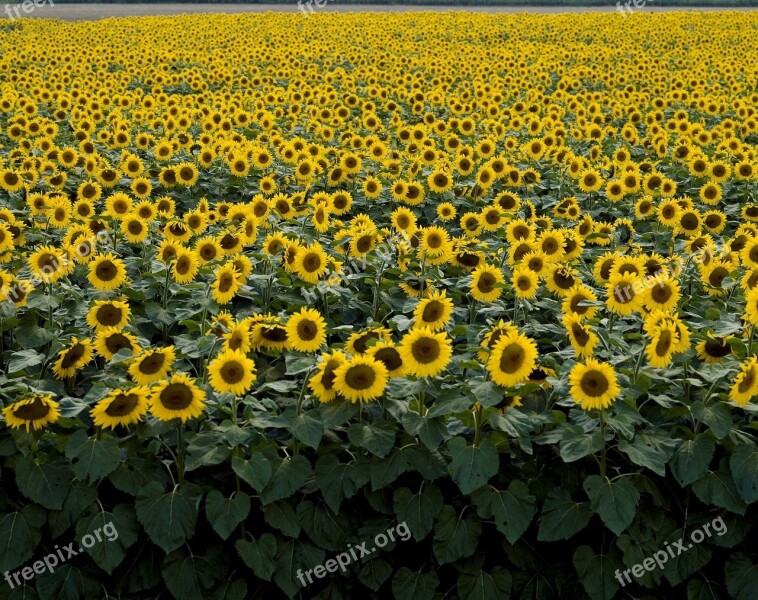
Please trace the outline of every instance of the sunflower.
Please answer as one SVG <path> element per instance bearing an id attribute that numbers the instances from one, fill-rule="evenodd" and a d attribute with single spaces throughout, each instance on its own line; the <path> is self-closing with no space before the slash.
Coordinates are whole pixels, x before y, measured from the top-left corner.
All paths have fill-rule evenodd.
<path id="1" fill-rule="evenodd" d="M 679 342 L 677 328 L 671 321 L 667 320 L 651 330 L 650 334 L 651 338 L 645 349 L 649 364 L 653 367 L 660 368 L 668 366 L 671 362 L 677 346 Z"/>
<path id="2" fill-rule="evenodd" d="M 512 277 L 512 284 L 516 298 L 530 299 L 536 296 L 539 286 L 539 279 L 536 273 L 523 265 L 514 269 Z"/>
<path id="3" fill-rule="evenodd" d="M 150 411 L 158 420 L 167 421 L 179 419 L 183 422 L 201 415 L 204 409 L 206 396 L 205 392 L 197 386 L 194 380 L 184 373 L 173 374 L 169 380 L 164 380 L 154 389 L 149 401 Z"/>
<path id="4" fill-rule="evenodd" d="M 362 354 L 366 353 L 372 340 L 375 340 L 387 342 L 391 342 L 391 333 L 389 329 L 380 326 L 376 326 L 364 331 L 356 332 L 349 336 L 345 344 L 346 350 L 351 354 Z"/>
<path id="5" fill-rule="evenodd" d="M 606 289 L 607 297 L 606 304 L 609 310 L 623 316 L 627 316 L 642 308 L 642 304 L 645 290 L 641 278 L 631 274 L 618 274 L 610 278 Z"/>
<path id="6" fill-rule="evenodd" d="M 600 409 L 600 410 L 608 408 L 621 391 L 618 385 L 616 374 L 611 365 L 588 357 L 584 364 L 578 363 L 571 369 L 569 376 L 570 394 L 576 403 L 581 405 L 584 410 Z"/>
<path id="7" fill-rule="evenodd" d="M 314 395 L 322 402 L 329 402 L 333 400 L 337 397 L 337 392 L 334 387 L 335 373 L 336 369 L 347 362 L 347 359 L 343 353 L 339 351 L 335 351 L 334 353 L 321 355 L 321 362 L 318 364 L 316 372 L 311 378 L 309 382 L 309 386 Z"/>
<path id="8" fill-rule="evenodd" d="M 28 259 L 29 267 L 35 277 L 44 282 L 52 283 L 64 277 L 68 272 L 68 260 L 63 251 L 59 250 L 52 246 L 41 246 L 36 249 Z"/>
<path id="9" fill-rule="evenodd" d="M 742 406 L 747 404 L 758 392 L 758 358 L 752 355 L 740 365 L 740 369 L 735 378 L 729 393 L 729 399 Z"/>
<path id="10" fill-rule="evenodd" d="M 453 179 L 449 173 L 442 169 L 437 168 L 430 173 L 427 179 L 427 184 L 432 191 L 438 193 L 442 193 L 452 189 L 453 183 Z"/>
<path id="11" fill-rule="evenodd" d="M 99 427 L 115 429 L 118 425 L 126 426 L 138 423 L 147 413 L 150 391 L 145 387 L 135 387 L 127 390 L 119 389 L 112 390 L 91 409 L 90 414 L 94 424 Z"/>
<path id="12" fill-rule="evenodd" d="M 380 341 L 369 347 L 366 354 L 383 363 L 387 369 L 389 378 L 400 377 L 404 375 L 406 371 L 405 365 L 396 344 L 391 341 Z"/>
<path id="13" fill-rule="evenodd" d="M 435 333 L 427 328 L 419 327 L 407 333 L 403 338 L 399 347 L 399 352 L 408 374 L 418 377 L 434 377 L 446 368 L 452 358 L 452 348 L 451 341 L 444 332 Z"/>
<path id="14" fill-rule="evenodd" d="M 128 371 L 133 380 L 139 385 L 148 385 L 164 378 L 171 369 L 175 360 L 175 355 L 174 346 L 170 346 L 151 350 L 145 350 L 131 361 Z"/>
<path id="15" fill-rule="evenodd" d="M 655 282 L 651 285 L 647 285 L 643 297 L 643 303 L 648 310 L 659 309 L 666 312 L 671 311 L 677 304 L 680 298 L 680 287 L 678 282 L 669 278 L 660 278 L 656 277 L 648 280 L 650 282 Z"/>
<path id="16" fill-rule="evenodd" d="M 193 281 L 197 273 L 199 267 L 199 263 L 196 252 L 182 247 L 177 250 L 177 254 L 172 266 L 171 273 L 173 280 L 180 284 L 184 284 Z"/>
<path id="17" fill-rule="evenodd" d="M 475 300 L 482 302 L 489 303 L 493 302 L 499 298 L 502 292 L 502 285 L 505 281 L 502 271 L 498 268 L 485 263 L 475 269 L 472 273 L 472 280 L 470 286 L 471 293 Z"/>
<path id="18" fill-rule="evenodd" d="M 208 366 L 209 382 L 212 388 L 219 393 L 231 393 L 237 396 L 242 396 L 251 389 L 256 378 L 254 361 L 246 356 L 242 351 L 228 349 L 219 354 Z"/>
<path id="19" fill-rule="evenodd" d="M 581 318 L 575 314 L 566 314 L 563 319 L 563 323 L 567 330 L 570 343 L 579 359 L 593 356 L 595 347 L 599 341 L 599 337 L 594 332 L 589 325 L 583 324 Z"/>
<path id="20" fill-rule="evenodd" d="M 366 355 L 358 355 L 349 359 L 334 370 L 334 377 L 333 386 L 335 391 L 351 402 L 365 402 L 378 398 L 384 393 L 388 380 L 388 371 L 383 362 Z"/>
<path id="21" fill-rule="evenodd" d="M 269 317 L 262 321 L 254 324 L 250 330 L 250 336 L 252 348 L 256 350 L 262 348 L 274 351 L 282 351 L 288 349 L 290 344 L 286 328 L 277 317 Z"/>
<path id="22" fill-rule="evenodd" d="M 453 204 L 449 203 L 442 203 L 437 206 L 436 212 L 439 218 L 444 221 L 450 221 L 456 217 L 457 212 Z"/>
<path id="23" fill-rule="evenodd" d="M 112 253 L 97 255 L 89 264 L 89 273 L 87 278 L 96 289 L 102 291 L 111 291 L 119 287 L 127 281 L 125 264 Z"/>
<path id="24" fill-rule="evenodd" d="M 80 340 L 76 337 L 72 337 L 68 346 L 59 351 L 57 355 L 57 359 L 52 368 L 53 372 L 58 379 L 63 379 L 73 377 L 79 369 L 91 361 L 92 357 L 92 348 L 90 339 L 84 339 Z"/>
<path id="25" fill-rule="evenodd" d="M 134 354 L 140 350 L 138 342 L 135 336 L 121 329 L 113 327 L 106 327 L 97 329 L 94 347 L 96 352 L 101 356 L 107 360 L 111 360 L 116 353 L 124 349 L 128 349 Z"/>
<path id="26" fill-rule="evenodd" d="M 304 307 L 298 312 L 289 317 L 286 327 L 287 337 L 290 343 L 291 348 L 297 351 L 304 352 L 315 352 L 326 342 L 326 324 L 322 316 L 317 310 Z"/>
<path id="27" fill-rule="evenodd" d="M 594 192 L 600 189 L 604 183 L 598 171 L 591 169 L 581 173 L 579 177 L 579 186 L 582 191 L 587 192 Z"/>
<path id="28" fill-rule="evenodd" d="M 481 345 L 483 349 L 478 351 L 477 356 L 481 362 L 486 363 L 490 353 L 501 337 L 514 333 L 518 333 L 518 329 L 514 326 L 501 320 L 491 327 L 484 336 Z"/>
<path id="29" fill-rule="evenodd" d="M 16 429 L 23 427 L 28 432 L 31 426 L 36 431 L 49 424 L 56 423 L 60 415 L 58 403 L 54 401 L 51 394 L 36 393 L 22 397 L 3 409 L 3 415 L 8 427 Z"/>
<path id="30" fill-rule="evenodd" d="M 433 331 L 438 331 L 444 329 L 452 315 L 454 306 L 452 300 L 447 297 L 446 293 L 443 289 L 442 291 L 433 291 L 425 298 L 421 300 L 414 310 L 415 323 L 415 327 L 426 327 Z"/>
<path id="31" fill-rule="evenodd" d="M 514 331 L 500 338 L 491 350 L 486 366 L 487 370 L 496 384 L 503 387 L 512 387 L 526 380 L 535 367 L 538 353 L 536 344 L 533 340 L 517 331 Z"/>
<path id="32" fill-rule="evenodd" d="M 99 331 L 106 328 L 112 328 L 118 330 L 122 329 L 128 323 L 131 312 L 128 303 L 124 300 L 109 300 L 107 301 L 95 301 L 87 314 L 86 319 L 89 326 L 96 331 Z"/>
<path id="33" fill-rule="evenodd" d="M 722 362 L 725 357 L 732 355 L 733 350 L 730 342 L 734 339 L 732 336 L 722 337 L 709 337 L 701 341 L 696 346 L 696 351 L 698 358 L 709 364 L 714 364 Z"/>
<path id="34" fill-rule="evenodd" d="M 549 265 L 545 279 L 546 285 L 549 290 L 560 297 L 564 297 L 580 282 L 576 270 L 569 268 L 562 264 L 557 264 Z"/>
<path id="35" fill-rule="evenodd" d="M 304 280 L 310 283 L 314 284 L 318 283 L 319 278 L 327 271 L 327 256 L 318 242 L 315 242 L 308 246 L 299 248 L 295 256 L 294 265 L 295 272 Z"/>
<path id="36" fill-rule="evenodd" d="M 211 285 L 212 295 L 215 302 L 219 304 L 228 304 L 235 296 L 241 287 L 241 283 L 239 273 L 232 263 L 227 263 L 218 267 L 214 273 L 215 277 Z"/>

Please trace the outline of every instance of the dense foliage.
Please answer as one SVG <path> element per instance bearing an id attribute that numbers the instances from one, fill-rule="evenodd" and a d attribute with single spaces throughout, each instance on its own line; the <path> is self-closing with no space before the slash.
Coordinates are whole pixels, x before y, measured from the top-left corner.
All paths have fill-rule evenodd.
<path id="1" fill-rule="evenodd" d="M 395 598 L 399 600 L 523 598 L 755 598 L 758 374 L 753 325 L 758 324 L 758 65 L 753 47 L 758 21 L 754 13 L 637 15 L 513 16 L 426 13 L 398 15 L 264 15 L 126 19 L 95 23 L 28 22 L 0 31 L 0 148 L 0 573 L 12 573 L 112 522 L 118 536 L 12 588 L 0 580 L 1 598 Z M 413 534 L 304 588 L 297 575 L 400 524 Z M 671 547 L 670 558 L 622 586 L 620 573 Z M 711 533 L 679 554 L 673 548 L 710 524 Z"/>

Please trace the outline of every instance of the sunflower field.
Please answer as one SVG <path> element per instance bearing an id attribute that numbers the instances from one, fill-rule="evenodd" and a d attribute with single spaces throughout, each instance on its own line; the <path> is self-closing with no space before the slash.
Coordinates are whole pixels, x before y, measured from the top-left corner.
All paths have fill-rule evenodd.
<path id="1" fill-rule="evenodd" d="M 300 15 L 292 14 L 126 18 L 74 23 L 46 20 L 0 21 L 0 570 L 0 598 L 240 600 L 262 598 L 441 600 L 666 598 L 755 600 L 758 596 L 758 335 L 758 13 L 706 13 L 527 15 L 441 13 Z M 301 575 L 403 523 L 411 533 L 335 571 Z M 119 534 L 42 573 L 31 565 L 106 524 Z M 675 553 L 673 546 L 716 518 L 725 530 Z M 670 555 L 659 568 L 634 568 L 659 552 Z"/>

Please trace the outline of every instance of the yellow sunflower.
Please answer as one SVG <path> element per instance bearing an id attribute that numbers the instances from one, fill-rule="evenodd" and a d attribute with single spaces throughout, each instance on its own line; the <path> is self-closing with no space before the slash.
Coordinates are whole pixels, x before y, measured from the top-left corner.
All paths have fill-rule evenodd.
<path id="1" fill-rule="evenodd" d="M 502 285 L 505 280 L 502 272 L 499 268 L 487 264 L 483 264 L 472 271 L 472 281 L 470 285 L 470 291 L 475 300 L 482 302 L 489 303 L 493 302 L 499 298 L 502 292 Z"/>
<path id="2" fill-rule="evenodd" d="M 238 350 L 229 349 L 219 354 L 208 366 L 209 382 L 212 388 L 219 393 L 231 393 L 237 396 L 242 396 L 251 389 L 256 378 L 254 361 Z"/>
<path id="3" fill-rule="evenodd" d="M 316 309 L 303 308 L 289 317 L 286 327 L 287 337 L 290 343 L 291 348 L 297 351 L 304 352 L 315 352 L 326 342 L 326 324 L 322 316 Z"/>
<path id="4" fill-rule="evenodd" d="M 578 363 L 571 369 L 569 376 L 570 394 L 576 403 L 581 405 L 584 410 L 600 409 L 600 410 L 608 408 L 621 391 L 618 385 L 616 373 L 611 365 L 592 358 L 587 358 L 584 364 Z"/>
<path id="5" fill-rule="evenodd" d="M 533 340 L 517 331 L 514 331 L 500 338 L 490 352 L 486 367 L 495 383 L 503 387 L 513 387 L 527 379 L 535 366 L 538 354 L 536 344 Z"/>
<path id="6" fill-rule="evenodd" d="M 92 357 L 92 347 L 90 339 L 84 339 L 80 340 L 76 337 L 72 337 L 69 345 L 58 352 L 57 358 L 52 368 L 53 372 L 58 379 L 63 379 L 73 377 L 79 369 L 91 361 Z"/>
<path id="7" fill-rule="evenodd" d="M 435 333 L 428 328 L 418 327 L 407 333 L 403 338 L 399 347 L 399 352 L 408 374 L 418 377 L 434 377 L 445 369 L 450 362 L 452 355 L 452 348 L 451 341 L 444 332 Z"/>
<path id="8" fill-rule="evenodd" d="M 179 419 L 183 422 L 200 416 L 204 410 L 206 395 L 204 391 L 198 387 L 194 380 L 185 373 L 177 373 L 167 380 L 161 381 L 154 389 L 149 401 L 150 411 L 159 421 L 170 421 L 174 419 Z"/>
<path id="9" fill-rule="evenodd" d="M 119 287 L 127 281 L 125 264 L 112 253 L 107 253 L 109 254 L 96 256 L 89 264 L 89 270 L 88 279 L 93 286 L 98 290 L 103 291 L 111 291 Z"/>
<path id="10" fill-rule="evenodd" d="M 740 369 L 735 378 L 729 393 L 729 399 L 733 401 L 740 406 L 745 405 L 758 393 L 758 358 L 753 355 L 740 365 Z"/>
<path id="11" fill-rule="evenodd" d="M 149 390 L 145 387 L 135 387 L 127 390 L 119 389 L 112 390 L 91 409 L 90 414 L 96 426 L 114 429 L 119 425 L 126 426 L 138 423 L 146 415 L 148 407 Z"/>
<path id="12" fill-rule="evenodd" d="M 378 398 L 384 393 L 388 380 L 388 372 L 383 362 L 366 355 L 356 355 L 335 369 L 333 386 L 336 392 L 352 402 L 365 402 Z"/>
<path id="13" fill-rule="evenodd" d="M 414 327 L 426 327 L 433 331 L 443 330 L 453 314 L 453 303 L 451 299 L 446 296 L 446 291 L 441 291 L 433 291 L 425 298 L 420 301 L 414 311 L 415 323 Z"/>
<path id="14" fill-rule="evenodd" d="M 41 393 L 35 393 L 23 397 L 15 401 L 3 409 L 3 415 L 9 428 L 18 429 L 23 427 L 28 432 L 31 426 L 35 431 L 49 424 L 54 423 L 60 418 L 59 404 L 53 400 L 53 395 Z"/>
<path id="15" fill-rule="evenodd" d="M 335 372 L 338 367 L 347 362 L 346 356 L 341 351 L 336 351 L 330 354 L 325 353 L 321 355 L 321 362 L 318 364 L 316 372 L 311 378 L 309 382 L 309 386 L 314 395 L 322 402 L 329 402 L 333 400 L 337 397 L 337 391 L 334 387 Z"/>
<path id="16" fill-rule="evenodd" d="M 148 385 L 164 378 L 171 369 L 175 360 L 175 353 L 174 346 L 170 346 L 151 350 L 146 350 L 133 359 L 129 366 L 128 371 L 133 380 L 139 385 Z"/>
<path id="17" fill-rule="evenodd" d="M 128 323 L 131 312 L 128 303 L 124 300 L 110 300 L 106 301 L 95 301 L 87 314 L 86 320 L 89 326 L 96 331 L 107 328 L 121 329 Z"/>

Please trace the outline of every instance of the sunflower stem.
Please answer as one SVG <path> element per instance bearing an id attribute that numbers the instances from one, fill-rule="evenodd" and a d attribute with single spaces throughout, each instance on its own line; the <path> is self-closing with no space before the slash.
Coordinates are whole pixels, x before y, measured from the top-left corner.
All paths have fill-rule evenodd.
<path id="1" fill-rule="evenodd" d="M 477 403 L 477 405 L 473 412 L 473 415 L 475 427 L 475 434 L 473 443 L 473 447 L 478 447 L 480 442 L 481 434 L 481 413 L 482 409 L 481 405 Z"/>
<path id="2" fill-rule="evenodd" d="M 605 411 L 601 409 L 600 416 L 600 431 L 603 442 L 603 445 L 601 450 L 600 473 L 601 479 L 606 480 L 606 449 L 605 434 L 606 428 L 605 415 Z"/>
<path id="3" fill-rule="evenodd" d="M 183 423 L 179 420 L 177 423 L 177 454 L 176 458 L 178 481 L 179 485 L 184 484 L 184 466 L 185 462 L 184 458 L 185 450 Z"/>
<path id="4" fill-rule="evenodd" d="M 755 326 L 751 324 L 750 327 L 750 333 L 748 347 L 748 357 L 753 355 L 752 354 L 752 349 Z"/>

